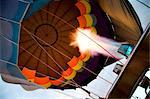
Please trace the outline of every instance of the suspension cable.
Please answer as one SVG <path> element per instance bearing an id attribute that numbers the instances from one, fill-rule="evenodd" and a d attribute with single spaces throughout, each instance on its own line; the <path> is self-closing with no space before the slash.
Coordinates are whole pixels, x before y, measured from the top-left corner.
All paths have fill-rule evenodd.
<path id="1" fill-rule="evenodd" d="M 38 39 L 42 42 L 46 44 L 50 47 L 52 47 L 52 46 L 40 38 L 35 35 L 29 31 L 24 27 L 23 28 L 30 36 L 31 34 L 33 38 L 33 36 L 36 37 L 32 39 L 38 38 L 36 39 Z M 89 69 L 83 66 L 83 68 L 87 70 L 87 71 L 100 78 L 111 84 L 113 83 L 109 81 L 98 75 L 96 73 Z M 60 51 L 59 50 L 55 50 L 56 48 L 54 50 L 63 55 L 64 55 L 66 58 L 70 57 L 64 54 Z M 43 49 L 44 51 L 44 48 L 42 48 Z M 61 67 L 60 65 L 59 67 Z M 38 42 L 37 41 L 37 43 L 38 43 Z M 45 50 L 45 51 L 46 51 L 47 50 Z M 49 54 L 49 53 L 48 52 L 48 54 Z M 69 58 L 69 59 L 70 59 L 71 58 Z"/>
<path id="2" fill-rule="evenodd" d="M 96 44 L 100 47 L 110 55 L 111 55 L 113 58 L 118 59 L 108 51 L 102 46 L 100 44 L 96 42 L 94 41 L 96 40 L 94 40 L 87 35 L 83 33 L 83 32 L 78 29 L 73 25 L 69 23 L 63 19 L 52 13 L 44 9 L 40 9 L 43 11 L 55 17 L 68 25 L 73 28 L 76 29 L 85 36 Z M 124 64 L 122 62 L 118 60 L 122 65 Z"/>
<path id="3" fill-rule="evenodd" d="M 46 64 L 46 63 L 41 60 L 37 57 L 36 56 L 32 55 L 33 54 L 26 50 L 27 50 L 20 46 L 21 49 L 27 52 L 29 54 L 42 63 L 41 63 L 47 67 L 53 70 L 56 73 L 61 76 L 61 74 L 55 70 L 54 68 L 51 67 L 49 67 L 49 65 Z M 1 33 L 0 34 L 2 37 L 9 41 L 9 42 L 13 43 L 15 45 L 18 46 L 18 44 L 13 41 L 12 41 L 4 36 Z M 75 83 L 75 87 L 82 88 L 84 89 L 83 87 L 82 87 L 73 80 L 72 80 L 73 83 Z M 90 93 L 95 94 L 96 96 L 99 96 L 94 93 L 88 90 L 87 91 L 89 91 Z M 86 90 L 86 89 L 85 89 Z"/>
<path id="4" fill-rule="evenodd" d="M 4 60 L 0 59 L 0 62 L 3 62 L 17 67 L 23 67 L 21 66 L 20 66 L 11 62 Z M 33 82 L 30 82 L 24 79 L 18 78 L 26 82 L 28 82 L 32 84 L 32 86 L 37 86 L 45 89 L 46 88 Z M 55 79 L 57 78 L 51 77 L 42 73 L 40 73 L 36 71 L 36 73 L 42 76 L 47 76 L 51 79 Z M 65 94 L 64 92 L 59 92 L 60 93 L 64 94 L 64 95 L 77 98 L 78 97 L 76 97 L 72 95 Z M 68 85 L 75 86 L 76 88 L 75 84 L 68 83 Z M 61 80 L 57 80 L 59 81 L 65 84 L 65 82 Z M 1 74 L 8 75 L 10 74 L 3 73 Z M 27 84 L 18 83 L 18 84 L 25 85 Z M 53 90 L 56 92 L 57 92 L 59 91 Z M 15 78 L 17 78 L 16 76 Z"/>

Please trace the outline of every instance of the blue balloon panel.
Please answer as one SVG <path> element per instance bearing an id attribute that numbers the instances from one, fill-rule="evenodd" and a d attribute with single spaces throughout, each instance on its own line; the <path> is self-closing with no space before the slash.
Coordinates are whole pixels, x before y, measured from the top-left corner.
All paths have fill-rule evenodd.
<path id="1" fill-rule="evenodd" d="M 31 5 L 25 17 L 25 19 L 26 19 L 31 16 L 32 16 L 32 14 L 36 12 L 46 5 L 53 0 L 35 0 Z"/>
<path id="2" fill-rule="evenodd" d="M 20 25 L 19 23 L 23 19 L 25 11 L 27 8 L 30 0 L 26 0 L 27 2 L 26 2 L 19 0 L 1 0 L 1 7 L 2 9 L 0 15 L 0 26 L 1 24 L 0 33 L 1 33 L 0 38 L 0 73 L 5 74 L 6 74 L 19 78 L 25 79 L 23 75 L 20 72 L 19 68 L 12 64 L 17 64 L 18 54 L 18 45 L 20 29 Z M 12 21 L 17 21 L 15 22 Z"/>
<path id="3" fill-rule="evenodd" d="M 21 2 L 23 1 L 11 0 L 1 0 L 1 5 L 2 11 L 1 9 L 0 17 L 1 17 L 15 21 L 20 22 L 21 18 L 22 19 L 26 9 L 29 3 Z"/>

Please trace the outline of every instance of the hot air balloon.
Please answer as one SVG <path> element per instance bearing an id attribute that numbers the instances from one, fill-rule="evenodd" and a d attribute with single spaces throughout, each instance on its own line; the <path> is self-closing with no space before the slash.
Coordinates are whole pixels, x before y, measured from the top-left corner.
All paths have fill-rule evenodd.
<path id="1" fill-rule="evenodd" d="M 1 55 L 0 67 L 1 73 L 3 78 L 6 82 L 17 83 L 21 84 L 26 90 L 32 90 L 41 87 L 41 86 L 45 88 L 63 89 L 82 88 L 82 86 L 85 86 L 98 76 L 99 72 L 107 65 L 113 63 L 117 61 L 113 56 L 108 58 L 109 57 L 99 54 L 96 56 L 91 56 L 90 52 L 81 53 L 77 47 L 70 46 L 71 40 L 71 35 L 76 31 L 78 31 L 78 28 L 88 29 L 90 28 L 93 32 L 100 36 L 106 37 L 114 40 L 120 42 L 126 42 L 134 47 L 138 41 L 143 31 L 139 20 L 135 12 L 130 4 L 127 0 L 119 0 L 115 2 L 111 0 L 56 0 L 52 1 L 44 0 L 41 4 L 38 1 L 26 2 L 28 4 L 32 4 L 27 6 L 26 10 L 20 11 L 25 13 L 21 16 L 26 16 L 22 19 L 16 18 L 18 23 L 14 23 L 14 26 L 19 23 L 18 30 L 18 34 L 15 34 L 15 31 L 11 34 L 4 35 L 3 30 L 1 35 L 2 41 L 9 42 L 8 44 L 3 43 L 3 47 L 4 46 L 10 49 L 2 52 L 5 55 Z M 122 51 L 127 46 L 123 46 L 119 49 Z M 11 40 L 7 35 L 13 35 Z M 5 60 L 6 53 L 10 55 Z M 9 28 L 9 24 L 6 23 L 5 26 Z M 36 7 L 36 2 L 39 4 Z M 130 52 L 126 54 L 129 56 Z M 6 18 L 8 22 L 9 18 Z M 12 17 L 10 20 L 14 20 Z M 4 64 L 5 61 L 8 64 Z M 1 19 L 1 23 L 3 22 Z M 11 30 L 11 28 L 7 30 Z M 14 41 L 12 40 L 17 39 Z"/>
<path id="2" fill-rule="evenodd" d="M 44 86 L 48 88 L 75 88 L 76 86 L 69 85 L 69 83 L 72 83 L 72 80 L 81 86 L 83 86 L 90 82 L 90 81 L 96 77 L 96 75 L 91 74 L 90 70 L 96 73 L 94 74 L 98 74 L 101 70 L 97 68 L 103 67 L 104 61 L 107 58 L 101 55 L 92 58 L 88 53 L 81 54 L 78 49 L 68 45 L 71 43 L 70 35 L 79 27 L 84 28 L 95 28 L 95 31 L 100 35 L 104 33 L 96 29 L 101 27 L 97 25 L 101 20 L 105 20 L 103 24 L 106 28 L 110 28 L 110 29 L 106 29 L 105 34 L 109 35 L 112 31 L 112 30 L 106 15 L 102 13 L 101 15 L 101 19 L 96 18 L 97 15 L 94 13 L 101 13 L 101 10 L 97 11 L 92 10 L 92 7 L 99 6 L 97 5 L 93 6 L 88 2 L 84 0 L 78 1 L 71 1 L 63 0 L 61 1 L 55 1 L 51 2 L 40 10 L 27 19 L 22 22 L 22 26 L 20 34 L 20 40 L 19 47 L 20 45 L 19 53 L 19 57 L 18 64 L 21 71 L 27 79 L 40 85 Z M 84 8 L 86 12 L 82 12 L 82 8 Z"/>

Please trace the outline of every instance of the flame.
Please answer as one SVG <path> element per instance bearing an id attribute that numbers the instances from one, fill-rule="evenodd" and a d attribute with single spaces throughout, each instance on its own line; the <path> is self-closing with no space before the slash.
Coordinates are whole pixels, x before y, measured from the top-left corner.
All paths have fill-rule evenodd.
<path id="1" fill-rule="evenodd" d="M 72 33 L 71 37 L 72 43 L 71 41 L 70 46 L 77 47 L 79 48 L 80 53 L 86 53 L 88 51 L 90 52 L 91 56 L 94 56 L 98 54 L 102 54 L 106 56 L 114 57 L 118 59 L 123 58 L 123 54 L 122 56 L 121 54 L 117 52 L 118 48 L 122 45 L 121 44 L 117 42 L 107 38 L 101 37 L 91 30 L 90 28 L 86 29 L 81 28 L 77 28 L 76 32 L 74 33 Z"/>

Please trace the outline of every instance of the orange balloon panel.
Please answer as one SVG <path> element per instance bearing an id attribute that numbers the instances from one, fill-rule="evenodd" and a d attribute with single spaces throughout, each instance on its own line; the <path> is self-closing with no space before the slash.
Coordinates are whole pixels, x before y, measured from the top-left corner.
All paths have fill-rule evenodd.
<path id="1" fill-rule="evenodd" d="M 55 80 L 51 80 L 49 81 L 53 84 L 51 85 L 56 85 L 57 86 L 61 84 L 65 81 L 64 77 L 59 77 L 61 78 Z"/>
<path id="2" fill-rule="evenodd" d="M 83 28 L 90 27 L 96 24 L 95 20 L 96 21 L 97 20 L 92 18 L 96 18 L 91 16 L 93 15 L 89 14 L 86 14 L 78 17 L 77 18 L 77 19 L 79 23 L 79 27 Z"/>
<path id="3" fill-rule="evenodd" d="M 30 17 L 26 20 L 23 20 L 22 25 L 20 36 L 20 40 L 19 45 L 25 49 L 25 50 L 19 48 L 19 54 L 18 65 L 25 67 L 26 68 L 22 70 L 26 77 L 27 75 L 27 79 L 35 77 L 35 71 L 37 72 L 36 77 L 34 80 L 32 80 L 36 83 L 42 85 L 47 83 L 45 82 L 51 82 L 53 86 L 54 85 L 59 85 L 66 81 L 66 79 L 73 79 L 76 73 L 69 65 L 66 64 L 71 60 L 67 57 L 71 57 L 76 56 L 77 58 L 80 54 L 80 53 L 77 48 L 75 48 L 69 45 L 71 41 L 70 36 L 76 29 L 79 25 L 77 18 L 77 17 L 81 15 L 79 10 L 75 4 L 72 0 L 63 0 L 59 1 L 55 1 L 51 2 L 46 6 L 43 9 L 47 11 L 48 13 L 44 11 L 40 10 L 35 13 Z M 74 25 L 74 27 L 69 26 L 61 20 L 56 17 L 57 16 L 67 22 Z M 65 75 L 61 75 L 62 71 L 68 73 Z M 56 80 L 49 79 L 48 80 L 48 76 L 53 78 Z M 41 77 L 42 75 L 41 74 L 45 75 L 47 77 Z M 23 69 L 20 66 L 21 70 Z M 47 14 L 49 13 L 53 13 L 51 14 Z M 33 35 L 35 36 L 31 36 L 31 34 Z M 63 77 L 61 76 L 65 76 L 65 78 Z M 63 53 L 64 55 L 61 54 Z M 30 69 L 32 70 L 27 70 Z"/>
<path id="4" fill-rule="evenodd" d="M 34 79 L 35 77 L 36 70 L 35 72 L 35 70 L 31 70 L 25 67 L 24 67 L 22 71 L 23 75 L 28 79 Z"/>
<path id="5" fill-rule="evenodd" d="M 49 82 L 50 82 L 49 77 L 47 76 L 45 77 L 35 77 L 35 78 L 34 82 L 41 85 L 45 84 Z"/>
<path id="6" fill-rule="evenodd" d="M 69 76 L 73 71 L 73 69 L 69 67 L 67 70 L 63 71 L 62 75 L 65 76 Z"/>
<path id="7" fill-rule="evenodd" d="M 67 64 L 71 67 L 72 67 L 76 66 L 78 62 L 78 58 L 74 56 L 73 57 Z"/>
<path id="8" fill-rule="evenodd" d="M 77 18 L 77 19 L 79 23 L 79 27 L 83 28 L 86 27 L 87 24 L 85 16 L 80 16 L 78 17 Z"/>
<path id="9" fill-rule="evenodd" d="M 73 57 L 67 64 L 73 69 L 77 71 L 78 70 L 82 67 L 83 63 L 83 61 L 82 61 L 78 58 L 74 56 Z"/>
<path id="10" fill-rule="evenodd" d="M 76 74 L 76 71 L 69 67 L 67 70 L 62 72 L 62 76 L 66 79 L 69 80 L 74 78 Z"/>
<path id="11" fill-rule="evenodd" d="M 70 37 L 76 30 L 76 29 L 80 27 L 83 28 L 91 27 L 92 26 L 94 21 L 93 20 L 90 13 L 91 11 L 91 7 L 90 2 L 89 2 L 85 0 L 81 0 L 77 2 L 73 2 L 72 0 L 62 0 L 58 1 L 53 1 L 46 5 L 43 9 L 36 12 L 30 17 L 22 22 L 22 27 L 20 33 L 19 50 L 18 65 L 24 67 L 24 69 L 20 68 L 25 76 L 26 76 L 28 80 L 31 80 L 36 83 L 47 88 L 51 86 L 55 88 L 56 86 L 62 88 L 61 85 L 69 80 L 74 79 L 79 76 L 77 71 L 78 71 L 83 67 L 84 63 L 90 59 L 90 55 L 89 54 L 85 54 L 85 56 L 81 58 L 80 53 L 78 48 L 74 48 L 73 46 L 70 46 L 71 41 L 71 37 Z M 24 48 L 25 50 L 21 49 Z M 42 76 L 45 75 L 45 77 Z M 72 25 L 67 25 L 70 24 Z M 53 78 L 55 79 L 50 79 Z"/>
<path id="12" fill-rule="evenodd" d="M 79 2 L 83 3 L 86 8 L 86 14 L 90 13 L 91 11 L 91 5 L 89 4 L 90 3 L 85 0 L 80 0 Z"/>
<path id="13" fill-rule="evenodd" d="M 81 0 L 79 1 L 75 4 L 80 11 L 80 13 L 81 15 L 88 14 L 91 12 L 91 7 L 90 3 L 85 0 Z"/>
<path id="14" fill-rule="evenodd" d="M 80 13 L 81 15 L 86 14 L 86 8 L 83 3 L 79 2 L 78 1 L 75 5 L 77 6 L 80 11 Z"/>

